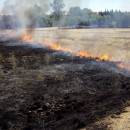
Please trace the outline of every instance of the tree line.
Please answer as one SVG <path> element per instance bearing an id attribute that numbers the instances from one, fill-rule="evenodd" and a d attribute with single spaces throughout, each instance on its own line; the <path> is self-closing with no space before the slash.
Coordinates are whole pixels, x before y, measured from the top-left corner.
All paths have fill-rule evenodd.
<path id="1" fill-rule="evenodd" d="M 130 27 L 130 12 L 123 12 L 119 10 L 108 10 L 106 9 L 105 11 L 95 12 L 90 9 L 86 8 L 82 9 L 79 7 L 71 7 L 67 13 L 63 10 L 65 5 L 63 1 L 64 0 L 53 0 L 51 4 L 52 12 L 48 14 L 44 14 L 43 15 L 42 10 L 38 5 L 34 6 L 34 10 L 35 14 L 37 22 L 36 23 L 36 27 L 56 27 L 79 28 L 120 28 L 126 28 Z M 16 19 L 18 18 L 15 16 L 0 16 L 0 28 L 15 28 L 20 27 L 20 21 Z"/>
<path id="2" fill-rule="evenodd" d="M 83 9 L 80 9 L 80 7 L 72 7 L 67 14 L 64 12 L 63 12 L 59 14 L 58 13 L 49 15 L 45 17 L 43 17 L 42 22 L 43 23 L 47 23 L 44 25 L 51 26 L 57 26 L 73 28 L 83 27 L 96 28 L 126 28 L 130 27 L 130 12 L 124 12 L 116 10 L 115 11 L 111 10 L 110 11 L 108 10 L 97 12 L 92 11 L 92 10 L 87 8 Z M 57 18 L 58 16 L 58 20 Z"/>

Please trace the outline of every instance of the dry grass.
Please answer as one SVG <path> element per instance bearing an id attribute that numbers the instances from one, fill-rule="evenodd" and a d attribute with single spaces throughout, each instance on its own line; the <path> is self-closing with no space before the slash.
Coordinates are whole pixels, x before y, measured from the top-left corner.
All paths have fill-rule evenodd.
<path id="1" fill-rule="evenodd" d="M 0 54 L 0 63 L 2 61 L 3 57 L 1 53 Z"/>
<path id="2" fill-rule="evenodd" d="M 125 112 L 124 112 L 119 115 L 118 114 L 114 114 L 110 116 L 104 118 L 100 121 L 94 123 L 94 126 L 99 126 L 104 127 L 102 126 L 106 127 L 105 126 L 107 127 L 104 129 L 111 130 L 129 130 L 130 126 L 130 122 L 129 124 L 130 120 L 130 117 L 129 119 L 130 115 L 130 107 L 126 107 L 128 108 L 125 108 Z M 83 129 L 80 130 L 89 130 L 87 129 L 92 130 L 94 129 L 93 126 L 89 127 L 91 126 L 87 127 Z"/>
<path id="3" fill-rule="evenodd" d="M 103 54 L 107 53 L 112 57 L 116 59 L 119 59 L 123 61 L 130 61 L 130 29 L 89 29 L 74 29 L 58 30 L 55 28 L 48 28 L 46 29 L 36 29 L 36 30 L 33 35 L 34 39 L 38 42 L 40 38 L 40 40 L 42 43 L 44 39 L 49 38 L 49 40 L 59 43 L 63 43 L 62 44 L 63 47 L 67 47 L 72 49 L 75 51 L 77 51 L 87 49 L 88 51 L 88 53 L 92 53 L 96 55 L 100 54 L 99 53 Z"/>
<path id="4" fill-rule="evenodd" d="M 0 96 L 1 100 L 1 118 L 4 122 L 2 125 L 3 129 L 6 126 L 10 128 L 14 128 L 18 129 L 23 128 L 27 129 L 31 127 L 33 128 L 37 127 L 42 128 L 44 122 L 49 122 L 45 125 L 47 129 L 52 128 L 57 128 L 62 129 L 64 126 L 66 130 L 68 128 L 76 129 L 77 125 L 84 127 L 84 124 L 90 123 L 116 111 L 127 105 L 126 100 L 128 100 L 129 94 L 129 77 L 123 76 L 123 74 L 117 74 L 121 71 L 116 72 L 116 67 L 111 64 L 103 63 L 99 64 L 95 61 L 78 59 L 74 59 L 71 63 L 71 57 L 61 57 L 55 52 L 45 49 L 37 49 L 8 46 L 1 46 L 0 58 L 1 62 L 0 69 L 3 71 L 0 76 L 1 88 L 1 92 L 2 92 Z M 130 30 L 124 30 L 100 29 L 68 30 L 49 30 L 37 30 L 33 37 L 36 39 L 42 39 L 48 36 L 50 40 L 62 43 L 63 47 L 68 47 L 73 49 L 76 51 L 80 49 L 87 49 L 89 53 L 99 54 L 99 52 L 104 53 L 108 53 L 113 56 L 117 58 L 121 58 L 126 61 L 130 61 L 129 32 Z M 124 125 L 127 129 L 128 114 L 126 115 L 121 115 L 121 120 L 113 120 L 108 117 L 106 121 L 111 120 L 115 122 L 116 127 L 114 127 L 116 129 Z M 37 120 L 36 121 L 30 120 L 30 116 Z M 67 127 L 62 125 L 68 122 Z M 54 104 L 52 109 L 52 106 L 46 104 Z M 43 116 L 45 113 L 45 120 L 43 120 Z M 35 107 L 36 106 L 35 114 L 33 111 Z M 61 116 L 62 114 L 62 119 L 57 119 Z M 40 110 L 45 107 L 46 110 Z M 113 124 L 109 127 L 113 128 Z M 17 117 L 12 120 L 12 117 Z M 25 115 L 21 117 L 22 113 Z M 30 122 L 27 122 L 29 118 Z M 48 121 L 49 118 L 52 121 Z M 122 125 L 118 125 L 119 122 Z M 106 123 L 101 120 L 101 122 Z M 99 67 L 95 66 L 99 65 Z"/>
<path id="5" fill-rule="evenodd" d="M 46 55 L 45 53 L 45 58 L 44 58 L 46 65 L 50 65 L 49 64 L 51 61 L 52 57 L 47 53 Z"/>
<path id="6" fill-rule="evenodd" d="M 17 67 L 17 63 L 18 65 L 17 61 L 18 63 L 17 59 L 14 54 L 10 54 L 12 55 L 9 57 L 9 60 L 12 66 L 12 68 L 14 71 Z"/>

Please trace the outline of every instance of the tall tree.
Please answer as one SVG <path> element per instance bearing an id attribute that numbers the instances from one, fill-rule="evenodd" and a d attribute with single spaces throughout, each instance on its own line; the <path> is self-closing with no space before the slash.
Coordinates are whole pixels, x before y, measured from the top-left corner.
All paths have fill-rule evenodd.
<path id="1" fill-rule="evenodd" d="M 64 0 L 53 0 L 53 1 L 51 5 L 51 6 L 53 10 L 53 17 L 54 17 L 57 22 L 58 20 L 58 25 L 60 28 L 60 21 L 59 21 L 63 14 L 63 9 L 65 5 L 63 1 Z"/>
<path id="2" fill-rule="evenodd" d="M 52 4 L 51 5 L 53 9 L 54 12 L 57 13 L 62 11 L 65 5 L 64 4 L 63 0 L 53 0 Z"/>

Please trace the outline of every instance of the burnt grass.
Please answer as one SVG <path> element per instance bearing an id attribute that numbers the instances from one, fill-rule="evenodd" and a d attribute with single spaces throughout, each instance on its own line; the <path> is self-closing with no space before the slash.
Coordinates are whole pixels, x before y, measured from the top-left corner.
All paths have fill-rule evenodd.
<path id="1" fill-rule="evenodd" d="M 9 129 L 13 130 L 15 129 L 30 130 L 34 129 L 41 130 L 62 130 L 60 129 L 69 130 L 74 130 L 82 128 L 91 126 L 91 129 L 107 129 L 107 125 L 97 126 L 93 126 L 94 122 L 98 121 L 107 116 L 114 114 L 119 114 L 123 111 L 125 107 L 129 106 L 130 94 L 130 76 L 116 71 L 121 69 L 117 67 L 117 63 L 107 62 L 105 61 L 97 62 L 96 59 L 74 57 L 70 54 L 63 54 L 63 52 L 58 52 L 44 48 L 33 48 L 25 46 L 8 46 L 7 47 L 5 43 L 1 43 L 0 46 L 0 129 Z"/>

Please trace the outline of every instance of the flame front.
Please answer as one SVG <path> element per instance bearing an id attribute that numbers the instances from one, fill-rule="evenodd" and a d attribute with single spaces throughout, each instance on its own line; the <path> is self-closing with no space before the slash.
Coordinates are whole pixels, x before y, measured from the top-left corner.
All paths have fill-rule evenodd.
<path id="1" fill-rule="evenodd" d="M 97 60 L 95 61 L 106 61 L 117 62 L 121 63 L 117 66 L 119 67 L 122 68 L 129 70 L 130 70 L 130 65 L 126 65 L 124 62 L 117 60 L 112 57 L 110 57 L 108 53 L 107 53 L 103 55 L 100 53 L 98 55 L 94 55 L 92 52 L 92 54 L 88 54 L 88 51 L 86 50 L 81 50 L 78 52 L 77 53 L 71 49 L 70 48 L 66 48 L 62 47 L 62 44 L 60 43 L 61 44 L 57 44 L 54 42 L 49 41 L 48 38 L 46 38 L 43 43 L 39 43 L 40 45 L 44 45 L 49 47 L 50 49 L 55 50 L 61 51 L 70 52 L 74 54 L 75 54 L 75 56 L 82 58 L 93 58 Z M 29 43 L 35 42 L 34 41 L 31 37 L 31 33 L 29 30 L 28 33 L 24 36 L 21 38 L 21 41 Z"/>
<path id="2" fill-rule="evenodd" d="M 50 49 L 62 51 L 70 52 L 75 54 L 75 56 L 82 58 L 93 58 L 97 60 L 98 61 L 106 61 L 117 62 L 121 63 L 118 65 L 118 67 L 123 68 L 129 70 L 130 70 L 130 65 L 125 65 L 125 63 L 121 61 L 117 60 L 112 57 L 110 57 L 108 53 L 107 53 L 103 55 L 102 56 L 100 52 L 99 55 L 95 55 L 92 53 L 93 54 L 88 54 L 88 51 L 86 50 L 81 50 L 78 52 L 77 53 L 71 49 L 67 48 L 63 48 L 62 45 L 63 44 L 57 44 L 54 42 L 49 42 L 48 39 L 45 39 L 43 43 L 40 44 L 45 45 L 49 47 L 50 47 Z"/>
<path id="3" fill-rule="evenodd" d="M 124 69 L 130 70 L 130 65 L 126 65 L 122 62 L 119 63 L 121 64 L 117 65 L 121 68 L 125 68 Z"/>
<path id="4" fill-rule="evenodd" d="M 61 51 L 72 52 L 73 52 L 71 49 L 67 48 L 63 48 L 61 43 L 59 44 L 54 43 L 56 42 L 49 42 L 48 39 L 45 39 L 43 43 L 42 44 L 47 46 L 51 48 L 50 49 Z"/>
<path id="5" fill-rule="evenodd" d="M 28 31 L 26 35 L 24 35 L 21 39 L 21 41 L 29 43 L 34 42 L 34 41 L 31 37 L 31 31 Z"/>
<path id="6" fill-rule="evenodd" d="M 107 60 L 105 61 L 110 60 L 110 58 L 108 54 L 106 54 L 99 59 L 103 60 Z"/>
<path id="7" fill-rule="evenodd" d="M 81 58 L 88 57 L 88 55 L 87 50 L 86 50 L 81 51 L 83 50 L 80 51 L 75 55 Z"/>

